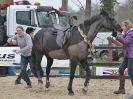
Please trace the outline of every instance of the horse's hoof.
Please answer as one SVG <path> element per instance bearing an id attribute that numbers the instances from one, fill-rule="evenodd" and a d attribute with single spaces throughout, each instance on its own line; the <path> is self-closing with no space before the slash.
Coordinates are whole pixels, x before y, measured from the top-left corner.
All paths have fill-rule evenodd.
<path id="1" fill-rule="evenodd" d="M 74 94 L 74 92 L 69 92 L 68 94 L 69 96 L 73 96 Z"/>
<path id="2" fill-rule="evenodd" d="M 43 81 L 42 80 L 38 80 L 38 84 L 43 84 Z"/>
<path id="3" fill-rule="evenodd" d="M 42 89 L 43 85 L 42 84 L 38 84 L 39 88 Z"/>
<path id="4" fill-rule="evenodd" d="M 46 83 L 45 87 L 48 88 L 49 88 L 50 84 L 50 82 L 46 82 Z"/>
<path id="5" fill-rule="evenodd" d="M 40 89 L 42 89 L 43 81 L 42 80 L 38 80 L 38 85 Z"/>
<path id="6" fill-rule="evenodd" d="M 88 91 L 84 88 L 82 88 L 83 95 L 84 94 L 88 93 L 86 92 Z"/>

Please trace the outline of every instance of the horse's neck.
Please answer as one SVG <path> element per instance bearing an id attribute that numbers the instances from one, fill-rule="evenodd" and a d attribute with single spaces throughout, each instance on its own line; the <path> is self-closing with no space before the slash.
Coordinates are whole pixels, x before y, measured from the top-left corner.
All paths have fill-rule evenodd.
<path id="1" fill-rule="evenodd" d="M 89 30 L 87 34 L 87 35 L 91 42 L 92 42 L 101 28 L 102 26 L 103 19 L 100 19 L 98 20 L 91 25 Z"/>

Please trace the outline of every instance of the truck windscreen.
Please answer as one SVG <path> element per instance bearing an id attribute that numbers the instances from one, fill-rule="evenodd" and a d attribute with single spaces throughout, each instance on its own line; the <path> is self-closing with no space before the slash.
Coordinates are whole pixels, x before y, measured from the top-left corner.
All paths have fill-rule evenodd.
<path id="1" fill-rule="evenodd" d="M 43 28 L 48 27 L 52 27 L 54 22 L 53 21 L 52 17 L 49 13 L 49 12 L 38 11 L 37 14 L 38 23 L 40 27 L 45 27 Z"/>

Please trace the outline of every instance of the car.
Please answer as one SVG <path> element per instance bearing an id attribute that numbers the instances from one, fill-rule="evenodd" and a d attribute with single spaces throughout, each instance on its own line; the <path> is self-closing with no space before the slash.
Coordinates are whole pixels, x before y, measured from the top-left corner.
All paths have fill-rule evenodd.
<path id="1" fill-rule="evenodd" d="M 101 59 L 103 61 L 108 61 L 109 59 L 109 52 L 108 45 L 109 47 L 109 42 L 107 38 L 112 36 L 112 33 L 110 32 L 99 32 L 93 42 L 93 44 L 95 47 L 99 47 L 99 49 L 96 49 L 95 53 L 96 57 Z M 122 59 L 122 49 L 113 48 L 112 51 L 112 61 L 118 61 Z M 118 46 L 112 43 L 112 47 L 116 47 Z"/>

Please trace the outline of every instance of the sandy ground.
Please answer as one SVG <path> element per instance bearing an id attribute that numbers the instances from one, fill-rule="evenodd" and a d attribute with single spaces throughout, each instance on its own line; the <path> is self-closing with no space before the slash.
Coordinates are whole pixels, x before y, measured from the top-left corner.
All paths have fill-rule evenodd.
<path id="1" fill-rule="evenodd" d="M 23 80 L 21 85 L 15 85 L 14 82 L 16 78 L 16 76 L 8 76 L 6 77 L 0 77 L 0 99 L 127 99 L 127 97 L 131 91 L 132 89 L 132 87 L 129 79 L 126 79 L 126 90 L 128 92 L 124 95 L 114 95 L 113 92 L 115 90 L 118 88 L 118 80 L 114 79 L 91 79 L 88 92 L 86 93 L 88 94 L 83 94 L 82 92 L 83 82 L 84 84 L 84 79 L 82 78 L 75 78 L 73 84 L 73 89 L 75 93 L 75 95 L 73 96 L 68 96 L 67 86 L 69 79 L 69 77 L 51 77 L 50 79 L 51 85 L 49 89 L 45 89 L 45 85 L 44 84 L 42 89 L 41 90 L 38 86 L 37 79 L 33 77 L 31 77 L 32 83 L 33 88 L 27 89 L 25 87 L 26 85 L 24 81 Z M 43 79 L 44 83 L 45 84 L 45 76 Z"/>

